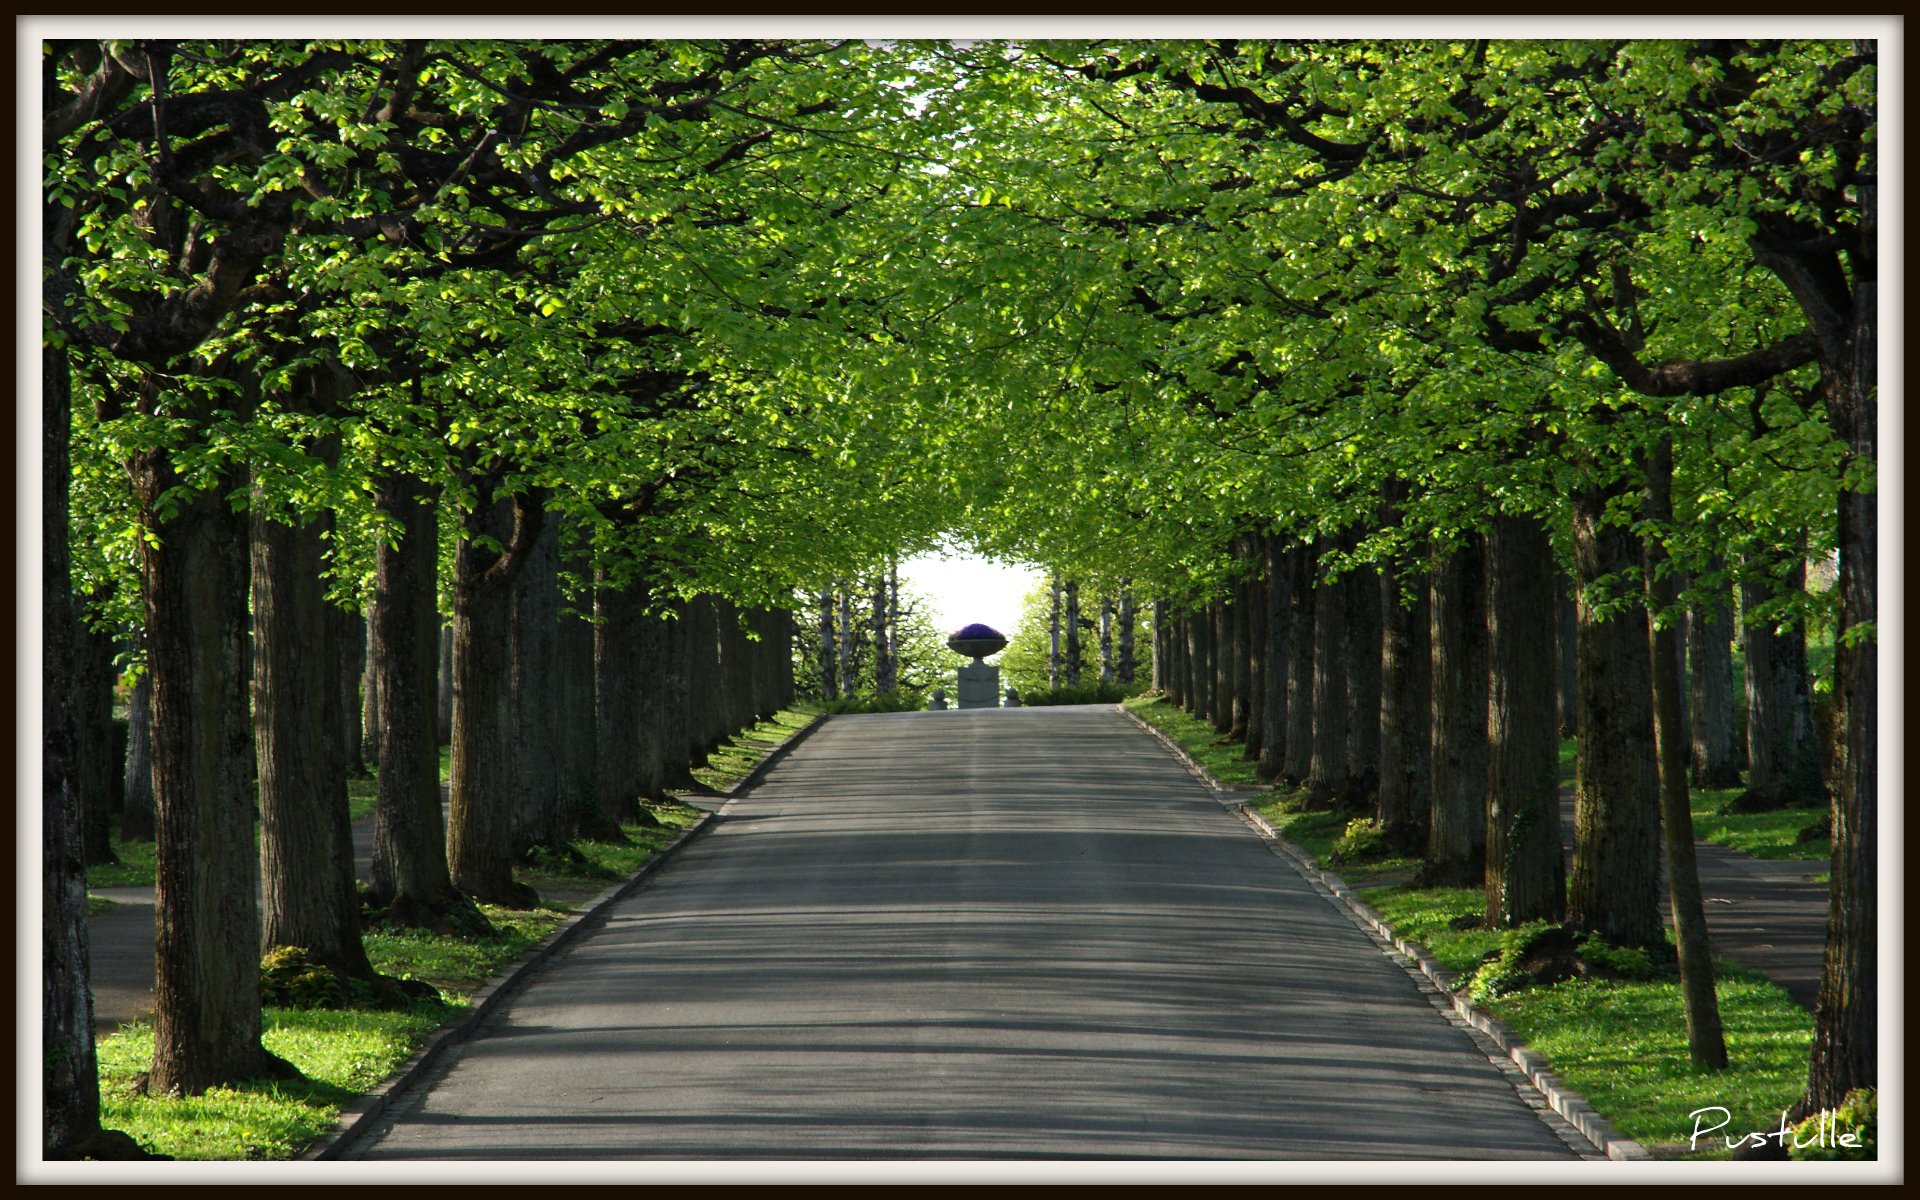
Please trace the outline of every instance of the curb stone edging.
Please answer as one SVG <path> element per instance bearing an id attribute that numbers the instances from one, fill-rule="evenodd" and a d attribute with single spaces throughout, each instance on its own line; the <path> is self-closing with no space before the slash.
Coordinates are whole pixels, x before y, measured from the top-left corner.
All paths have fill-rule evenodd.
<path id="1" fill-rule="evenodd" d="M 690 843 L 720 821 L 720 811 L 706 813 L 638 867 L 634 874 L 599 893 L 470 996 L 471 1007 L 463 1016 L 429 1033 L 421 1047 L 374 1090 L 362 1095 L 340 1112 L 333 1130 L 295 1157 L 294 1161 L 336 1160 L 392 1106 L 394 1099 L 423 1078 L 447 1053 L 464 1042 L 536 968 L 599 922 L 611 906 L 627 897 Z M 745 777 L 726 793 L 721 810 L 762 779 L 787 752 L 825 722 L 827 714 L 816 714 L 810 723 L 762 757 Z"/>
<path id="2" fill-rule="evenodd" d="M 1439 991 L 1456 1015 L 1496 1044 L 1561 1118 L 1613 1161 L 1654 1161 L 1654 1156 L 1635 1140 L 1624 1137 L 1579 1094 L 1567 1087 L 1552 1070 L 1548 1058 L 1522 1041 L 1507 1025 L 1475 1006 L 1463 992 L 1455 991 L 1455 976 L 1435 961 L 1424 945 L 1401 937 L 1336 874 L 1320 869 L 1304 851 L 1285 839 L 1265 817 L 1245 803 L 1221 797 L 1216 797 L 1288 858 L 1289 863 L 1332 902 L 1337 902 L 1386 944 L 1405 956 Z M 1124 706 L 1119 710 L 1163 745 L 1194 775 L 1216 793 L 1232 792 L 1166 734 Z"/>

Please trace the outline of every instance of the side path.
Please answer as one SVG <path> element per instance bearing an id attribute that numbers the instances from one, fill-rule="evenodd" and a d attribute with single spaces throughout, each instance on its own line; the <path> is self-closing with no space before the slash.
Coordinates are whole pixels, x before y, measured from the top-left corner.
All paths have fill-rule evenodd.
<path id="1" fill-rule="evenodd" d="M 1828 865 L 1822 860 L 1763 860 L 1716 844 L 1696 840 L 1695 851 L 1713 953 L 1760 972 L 1782 987 L 1796 1003 L 1812 1012 L 1817 1000 L 1825 953 L 1829 886 L 1811 879 Z M 1563 787 L 1560 798 L 1564 849 L 1571 863 L 1574 823 L 1572 790 Z M 1663 862 L 1660 886 L 1666 888 Z"/>
<path id="2" fill-rule="evenodd" d="M 716 1157 L 1307 1157 L 1320 1159 L 1571 1158 L 1596 1154 L 1458 1024 L 1447 1020 L 1404 970 L 1115 708 L 1091 706 L 836 717 L 723 813 L 719 822 L 539 970 L 342 1156 L 393 1159 Z"/>
<path id="3" fill-rule="evenodd" d="M 90 986 L 94 1000 L 94 1027 L 97 1033 L 108 1033 L 127 1023 L 151 1018 L 154 1005 L 154 890 L 150 887 L 91 888 L 90 893 L 114 901 L 116 907 L 89 919 Z M 352 824 L 356 879 L 369 880 L 375 822 L 371 816 Z M 443 817 L 448 785 L 441 783 Z"/>

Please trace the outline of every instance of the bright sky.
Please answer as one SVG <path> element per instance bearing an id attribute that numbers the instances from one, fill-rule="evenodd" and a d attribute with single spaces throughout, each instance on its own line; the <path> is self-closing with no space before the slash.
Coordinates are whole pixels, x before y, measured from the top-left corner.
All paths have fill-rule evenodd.
<path id="1" fill-rule="evenodd" d="M 930 599 L 934 626 L 943 636 L 974 622 L 987 624 L 1010 638 L 1014 634 L 1025 594 L 1045 578 L 1038 569 L 1011 565 L 968 554 L 956 555 L 924 555 L 900 562 L 902 591 L 909 587 Z"/>

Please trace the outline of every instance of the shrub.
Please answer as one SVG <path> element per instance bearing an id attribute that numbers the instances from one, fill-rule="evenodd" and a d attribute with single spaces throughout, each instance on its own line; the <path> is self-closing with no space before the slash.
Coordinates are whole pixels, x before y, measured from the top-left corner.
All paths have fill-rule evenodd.
<path id="1" fill-rule="evenodd" d="M 1823 1114 L 1816 1114 L 1795 1126 L 1788 1147 L 1789 1158 L 1802 1161 L 1849 1160 L 1871 1160 L 1877 1158 L 1875 1134 L 1877 1119 L 1877 1089 L 1867 1088 L 1849 1092 L 1840 1106 L 1832 1111 L 1832 1126 L 1824 1132 L 1820 1129 Z M 1836 1144 L 1839 1137 L 1858 1134 L 1859 1145 L 1850 1147 Z"/>
<path id="2" fill-rule="evenodd" d="M 1358 818 L 1349 822 L 1343 833 L 1336 838 L 1328 853 L 1328 861 L 1335 864 L 1354 863 L 1386 857 L 1391 852 L 1385 841 L 1384 828 L 1376 818 Z"/>

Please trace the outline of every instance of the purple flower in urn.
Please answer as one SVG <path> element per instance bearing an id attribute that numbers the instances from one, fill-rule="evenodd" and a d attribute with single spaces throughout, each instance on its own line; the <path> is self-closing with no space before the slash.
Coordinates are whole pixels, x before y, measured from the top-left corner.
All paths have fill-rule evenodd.
<path id="1" fill-rule="evenodd" d="M 988 655 L 994 654 L 1005 648 L 1007 641 L 1006 637 L 992 627 L 979 623 L 972 623 L 951 634 L 948 639 L 948 646 L 958 653 L 972 657 L 978 662 Z"/>

